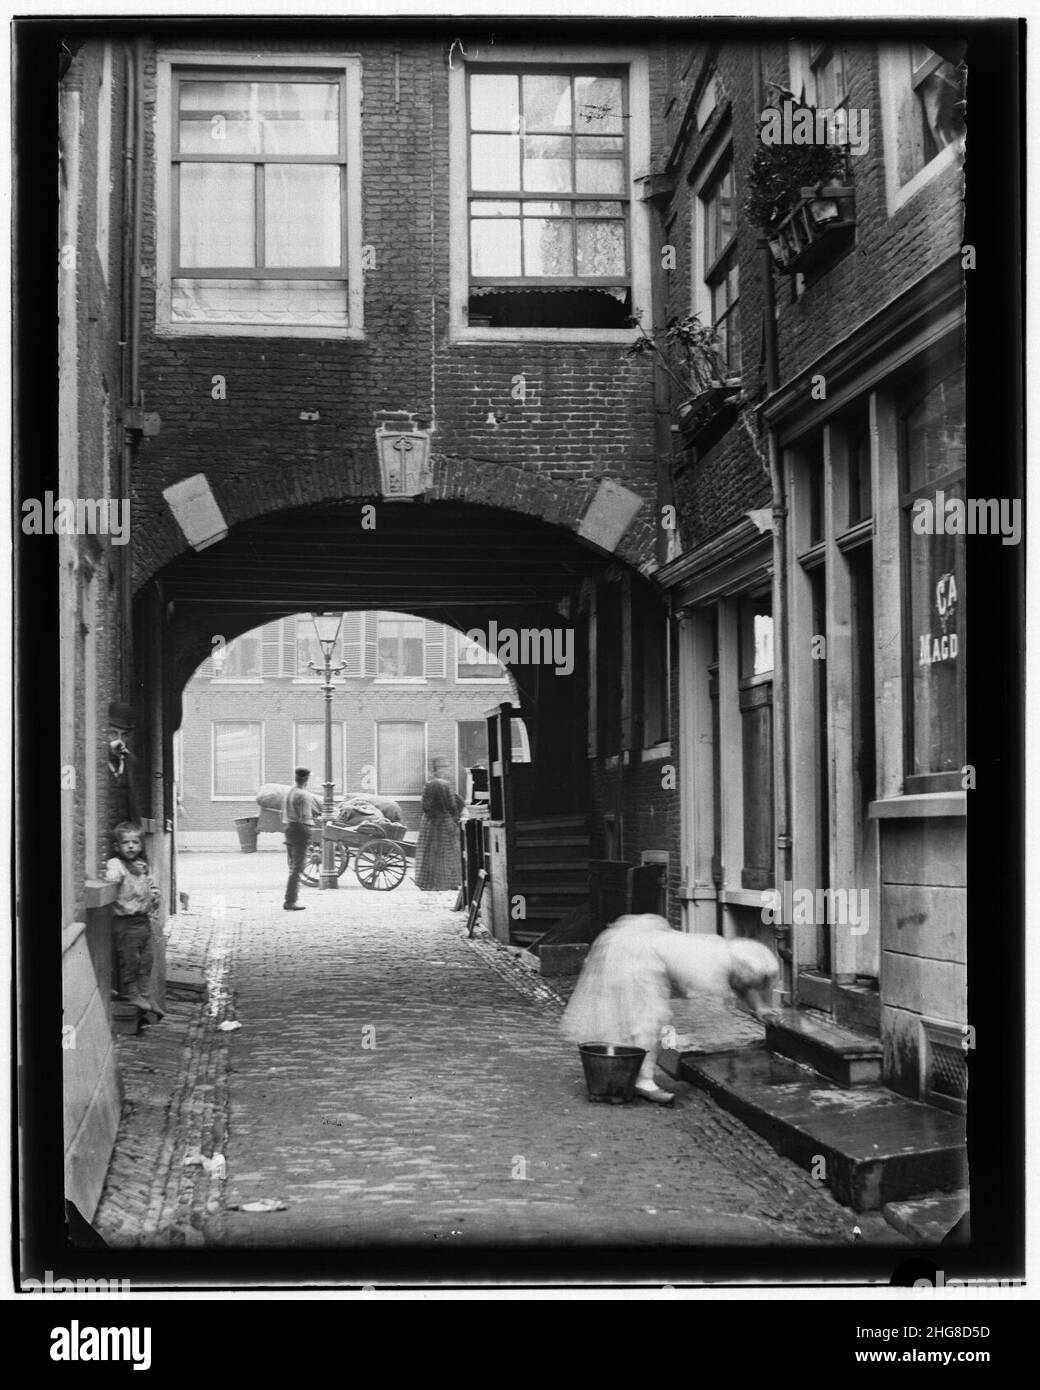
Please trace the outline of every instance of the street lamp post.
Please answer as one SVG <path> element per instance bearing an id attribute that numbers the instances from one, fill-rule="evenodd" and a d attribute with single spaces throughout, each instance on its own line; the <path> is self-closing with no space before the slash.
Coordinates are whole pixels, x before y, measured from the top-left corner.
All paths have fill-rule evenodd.
<path id="1" fill-rule="evenodd" d="M 343 613 L 313 613 L 312 617 L 318 642 L 323 658 L 323 668 L 309 661 L 308 668 L 324 676 L 323 688 L 325 707 L 325 747 L 323 825 L 329 825 L 334 817 L 334 792 L 332 746 L 332 713 L 333 677 L 345 669 L 345 663 L 332 664 L 332 656 L 342 624 Z M 320 889 L 338 889 L 338 884 L 334 856 L 334 843 L 323 836 L 320 881 Z"/>

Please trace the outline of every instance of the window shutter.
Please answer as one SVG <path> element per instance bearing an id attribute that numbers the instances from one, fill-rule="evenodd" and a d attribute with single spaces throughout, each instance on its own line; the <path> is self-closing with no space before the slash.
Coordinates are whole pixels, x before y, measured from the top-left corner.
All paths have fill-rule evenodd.
<path id="1" fill-rule="evenodd" d="M 367 612 L 362 615 L 364 623 L 364 656 L 362 673 L 366 676 L 374 676 L 378 674 L 378 624 L 379 614 L 375 612 Z"/>
<path id="2" fill-rule="evenodd" d="M 278 677 L 281 673 L 280 643 L 281 639 L 281 620 L 263 626 L 261 631 L 262 645 L 262 658 L 261 673 L 264 678 Z"/>
<path id="3" fill-rule="evenodd" d="M 445 674 L 445 659 L 448 631 L 439 624 L 426 619 L 425 624 L 425 674 L 427 678 L 443 678 Z"/>
<path id="4" fill-rule="evenodd" d="M 364 613 L 350 612 L 344 615 L 342 634 L 343 658 L 347 668 L 343 674 L 346 678 L 355 678 L 363 675 L 364 658 Z"/>

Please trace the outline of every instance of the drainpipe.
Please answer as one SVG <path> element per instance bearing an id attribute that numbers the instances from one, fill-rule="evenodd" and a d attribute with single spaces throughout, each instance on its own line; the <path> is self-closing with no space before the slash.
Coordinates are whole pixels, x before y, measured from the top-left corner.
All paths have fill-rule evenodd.
<path id="1" fill-rule="evenodd" d="M 140 266 L 142 233 L 144 104 L 142 75 L 143 65 L 142 43 L 139 39 L 125 49 L 126 97 L 124 117 L 123 259 L 122 271 L 121 356 L 123 428 L 119 477 L 120 496 L 129 498 L 140 434 L 128 427 L 128 412 L 140 406 Z M 121 635 L 120 696 L 124 701 L 131 701 L 132 568 L 131 545 L 122 547 L 120 578 Z"/>
<path id="2" fill-rule="evenodd" d="M 790 826 L 790 737 L 789 722 L 787 585 L 788 571 L 788 512 L 776 430 L 768 428 L 768 457 L 772 496 L 773 536 L 773 565 L 774 673 L 773 677 L 775 884 L 780 890 L 791 879 L 792 841 Z M 764 343 L 767 398 L 777 391 L 779 384 L 779 361 L 775 308 L 775 290 L 771 256 L 764 237 L 759 250 L 764 297 Z M 785 1005 L 793 1002 L 793 956 L 790 924 L 779 923 L 774 926 L 777 952 L 782 962 L 782 985 Z M 752 51 L 753 81 L 757 111 L 763 108 L 764 96 L 760 45 L 755 44 Z"/>

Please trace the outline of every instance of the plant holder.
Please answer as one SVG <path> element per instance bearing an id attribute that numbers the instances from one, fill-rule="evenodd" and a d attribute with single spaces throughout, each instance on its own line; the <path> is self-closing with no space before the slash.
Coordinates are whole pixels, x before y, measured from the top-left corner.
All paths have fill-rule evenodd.
<path id="1" fill-rule="evenodd" d="M 579 1045 L 589 1101 L 616 1105 L 631 1102 L 634 1098 L 634 1086 L 641 1065 L 646 1056 L 645 1050 L 633 1047 L 592 1043 Z"/>
<path id="2" fill-rule="evenodd" d="M 781 221 L 767 232 L 768 245 L 775 265 L 782 274 L 803 273 L 838 252 L 851 238 L 856 226 L 854 189 L 846 185 L 820 185 L 813 187 L 801 187 L 799 201 Z"/>

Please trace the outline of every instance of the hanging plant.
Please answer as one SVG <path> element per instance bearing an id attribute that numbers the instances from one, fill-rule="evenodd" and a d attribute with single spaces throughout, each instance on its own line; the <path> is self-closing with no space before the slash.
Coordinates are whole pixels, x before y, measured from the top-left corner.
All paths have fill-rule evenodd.
<path id="1" fill-rule="evenodd" d="M 641 355 L 652 351 L 658 355 L 669 375 L 685 396 L 697 395 L 727 382 L 728 369 L 721 355 L 721 343 L 715 330 L 701 322 L 697 313 L 671 317 L 662 333 L 656 337 L 648 335 L 637 318 L 631 320 L 641 335 L 626 350 L 626 355 Z M 667 351 L 661 346 L 658 337 L 666 344 Z M 673 361 L 678 358 L 678 371 Z"/>
<path id="2" fill-rule="evenodd" d="M 741 210 L 746 220 L 767 235 L 795 208 L 801 197 L 801 189 L 827 183 L 847 181 L 847 163 L 844 148 L 834 144 L 796 144 L 759 144 L 747 170 L 745 182 L 747 193 Z M 815 121 L 815 109 L 799 104 L 799 108 L 812 112 Z"/>

